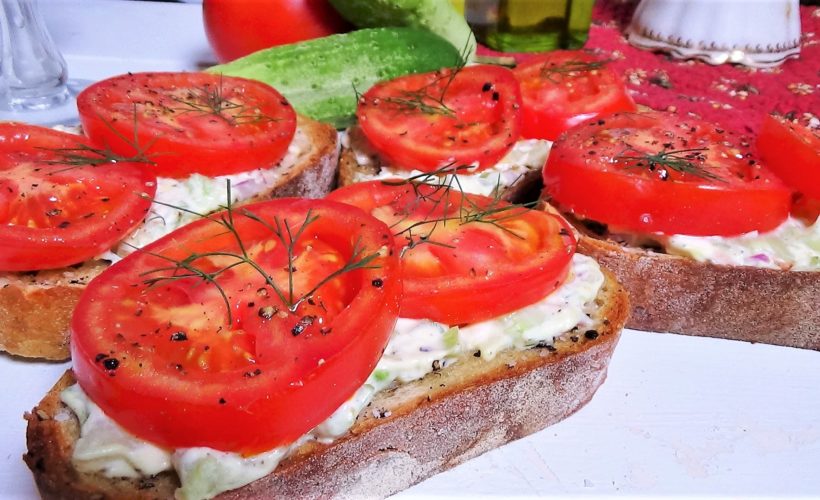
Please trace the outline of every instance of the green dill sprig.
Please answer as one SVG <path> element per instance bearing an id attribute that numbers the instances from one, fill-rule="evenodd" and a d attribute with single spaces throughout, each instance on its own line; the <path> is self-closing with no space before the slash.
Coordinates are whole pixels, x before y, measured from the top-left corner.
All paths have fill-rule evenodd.
<path id="1" fill-rule="evenodd" d="M 261 224 L 270 231 L 286 247 L 288 262 L 288 290 L 284 290 L 274 281 L 272 276 L 252 258 L 236 226 L 235 217 L 236 210 L 232 203 L 230 179 L 226 186 L 227 202 L 224 207 L 225 211 L 219 214 L 204 214 L 179 206 L 154 200 L 152 202 L 209 220 L 223 227 L 225 231 L 218 235 L 230 234 L 238 247 L 239 252 L 219 251 L 192 253 L 182 259 L 177 259 L 153 252 L 139 250 L 168 262 L 169 266 L 155 268 L 141 273 L 144 284 L 150 287 L 161 283 L 186 279 L 197 279 L 215 287 L 223 300 L 227 313 L 228 325 L 233 323 L 230 301 L 227 293 L 217 279 L 222 274 L 238 266 L 246 265 L 251 267 L 273 291 L 290 312 L 294 313 L 303 302 L 307 300 L 324 285 L 340 275 L 359 269 L 372 269 L 380 267 L 371 263 L 381 255 L 379 251 L 368 254 L 358 238 L 354 244 L 351 256 L 343 266 L 322 279 L 307 292 L 298 297 L 294 293 L 293 280 L 296 244 L 307 228 L 320 217 L 309 210 L 301 224 L 296 228 L 292 227 L 288 221 L 275 216 L 272 224 L 247 209 L 241 209 L 241 215 Z M 234 260 L 216 271 L 205 271 L 198 262 L 212 257 L 226 258 Z M 160 276 L 154 276 L 161 273 L 168 273 Z"/>
<path id="2" fill-rule="evenodd" d="M 480 204 L 466 196 L 463 188 L 456 174 L 459 170 L 472 168 L 468 166 L 455 166 L 451 164 L 432 172 L 419 174 L 400 180 L 384 180 L 383 184 L 393 186 L 411 186 L 418 203 L 425 201 L 432 203 L 427 216 L 402 228 L 404 222 L 410 217 L 411 210 L 404 216 L 390 226 L 391 230 L 399 229 L 394 235 L 404 237 L 408 243 L 402 250 L 402 255 L 411 249 L 422 244 L 430 244 L 450 248 L 456 248 L 452 245 L 434 240 L 433 236 L 438 227 L 453 221 L 461 225 L 473 223 L 493 225 L 516 238 L 524 239 L 524 237 L 501 223 L 507 220 L 517 217 L 521 210 L 530 209 L 536 202 L 513 204 L 502 200 L 499 180 L 488 204 Z M 458 205 L 451 207 L 454 189 L 457 193 Z M 443 215 L 430 217 L 443 206 Z M 432 187 L 432 191 L 426 193 L 424 187 Z"/>
<path id="3" fill-rule="evenodd" d="M 721 182 L 725 182 L 724 179 L 695 162 L 702 162 L 706 160 L 704 153 L 708 148 L 698 148 L 675 150 L 669 150 L 665 147 L 657 153 L 651 153 L 640 151 L 632 147 L 628 147 L 612 159 L 624 162 L 626 167 L 630 169 L 643 169 L 658 173 L 661 180 L 667 180 L 669 170 L 698 177 L 703 179 Z M 625 153 L 635 153 L 630 155 Z"/>
<path id="4" fill-rule="evenodd" d="M 606 66 L 611 60 L 581 61 L 583 60 L 569 60 L 558 64 L 552 65 L 545 63 L 542 67 L 540 73 L 541 77 L 546 79 L 554 83 L 559 83 L 564 75 L 574 76 L 578 73 L 600 69 Z"/>
<path id="5" fill-rule="evenodd" d="M 432 186 L 443 189 L 451 189 L 454 182 L 463 193 L 457 174 L 463 171 L 468 171 L 474 167 L 467 165 L 457 165 L 450 163 L 433 171 L 420 173 L 401 179 L 389 179 L 381 181 L 382 184 L 390 186 L 404 186 L 408 185 L 412 187 L 417 199 L 423 200 L 428 196 L 421 191 L 420 186 Z"/>
<path id="6" fill-rule="evenodd" d="M 201 115 L 210 115 L 223 120 L 232 126 L 269 121 L 278 121 L 273 118 L 258 112 L 260 108 L 251 108 L 243 104 L 230 100 L 224 95 L 223 84 L 223 75 L 220 74 L 219 85 L 215 86 L 205 85 L 191 89 L 185 98 L 170 96 L 171 100 L 182 106 L 177 108 L 169 108 L 172 112 L 193 113 Z"/>
<path id="7" fill-rule="evenodd" d="M 135 153 L 129 157 L 116 153 L 107 145 L 101 148 L 79 143 L 73 148 L 36 148 L 46 151 L 56 153 L 59 158 L 51 160 L 42 160 L 41 163 L 48 165 L 63 165 L 67 167 L 49 172 L 50 175 L 85 166 L 97 166 L 105 164 L 114 164 L 126 162 L 133 163 L 142 163 L 152 165 L 157 165 L 153 158 L 164 153 L 147 153 L 159 137 L 155 137 L 144 145 L 140 144 L 137 127 L 137 111 L 135 102 L 133 113 L 133 127 L 134 135 L 133 139 L 129 139 L 113 126 L 110 121 L 97 116 L 109 130 L 130 147 L 134 149 Z"/>
<path id="8" fill-rule="evenodd" d="M 417 111 L 429 115 L 438 115 L 452 118 L 456 118 L 456 112 L 445 104 L 445 98 L 450 86 L 456 77 L 466 65 L 471 45 L 468 41 L 455 65 L 451 68 L 447 68 L 431 82 L 415 90 L 403 90 L 398 97 L 390 97 L 379 99 L 383 102 L 394 105 L 400 112 L 412 112 Z M 363 96 L 354 86 L 357 101 L 361 101 Z M 436 88 L 440 86 L 441 82 L 445 82 L 437 92 Z"/>
<path id="9" fill-rule="evenodd" d="M 322 279 L 309 291 L 303 294 L 298 298 L 294 298 L 293 281 L 294 264 L 296 259 L 294 251 L 297 242 L 309 225 L 316 221 L 319 217 L 312 215 L 312 210 L 308 211 L 302 224 L 294 231 L 287 220 L 282 221 L 275 215 L 273 225 L 247 210 L 243 209 L 241 214 L 261 224 L 271 231 L 286 248 L 288 260 L 288 293 L 287 300 L 282 300 L 293 313 L 300 304 L 311 296 L 322 286 L 337 277 L 348 272 L 358 269 L 366 269 L 379 268 L 369 264 L 381 254 L 377 252 L 363 256 L 365 249 L 361 244 L 361 238 L 357 239 L 354 245 L 350 260 L 342 267 Z"/>
<path id="10" fill-rule="evenodd" d="M 491 203 L 484 207 L 480 207 L 470 200 L 472 208 L 465 212 L 462 217 L 461 224 L 476 223 L 488 224 L 496 227 L 519 239 L 524 239 L 526 238 L 507 227 L 502 225 L 501 222 L 517 217 L 521 212 L 534 206 L 537 202 L 529 202 L 521 204 L 502 204 L 500 197 L 493 197 Z M 516 208 L 519 211 L 515 212 Z"/>

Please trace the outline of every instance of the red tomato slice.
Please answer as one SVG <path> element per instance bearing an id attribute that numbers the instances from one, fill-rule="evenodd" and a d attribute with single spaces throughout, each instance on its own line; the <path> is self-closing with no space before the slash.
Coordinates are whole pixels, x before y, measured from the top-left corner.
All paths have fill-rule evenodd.
<path id="1" fill-rule="evenodd" d="M 295 132 L 296 118 L 294 110 L 282 95 L 266 84 L 246 79 L 201 73 L 139 73 L 118 76 L 97 82 L 84 90 L 76 99 L 84 132 L 94 141 L 107 146 L 117 153 L 127 155 L 145 153 L 154 163 L 152 169 L 157 176 L 181 178 L 196 173 L 211 176 L 230 174 L 258 168 L 271 168 L 283 158 Z"/>
<path id="2" fill-rule="evenodd" d="M 498 66 L 467 66 L 459 70 L 445 69 L 430 73 L 410 75 L 377 84 L 365 93 L 358 103 L 357 115 L 362 131 L 375 149 L 393 166 L 409 170 L 433 171 L 450 164 L 467 165 L 477 162 L 479 171 L 492 166 L 512 148 L 520 134 L 520 89 L 510 70 Z"/>
<path id="3" fill-rule="evenodd" d="M 797 123 L 791 122 L 779 117 L 768 115 L 764 122 L 757 140 L 757 147 L 760 155 L 773 172 L 792 188 L 812 198 L 820 198 L 820 136 L 817 131 L 813 131 Z"/>
<path id="4" fill-rule="evenodd" d="M 606 66 L 605 62 L 588 53 L 581 51 L 553 51 L 533 58 L 515 68 L 513 72 L 520 83 L 523 104 L 522 113 L 522 137 L 555 140 L 564 131 L 588 119 L 620 111 L 636 111 L 637 107 L 628 94 L 620 77 Z"/>
<path id="5" fill-rule="evenodd" d="M 126 162 L 111 163 L 104 161 L 104 155 L 97 154 L 84 137 L 20 123 L 0 122 L 0 223 L 3 228 L 0 232 L 0 271 L 20 271 L 59 268 L 85 261 L 107 250 L 133 230 L 144 218 L 156 189 L 156 178 L 142 167 Z"/>
<path id="6" fill-rule="evenodd" d="M 563 208 L 581 216 L 631 231 L 697 235 L 735 235 L 755 230 L 765 231 L 775 228 L 789 215 L 790 193 L 770 171 L 754 159 L 748 149 L 734 137 L 710 124 L 694 119 L 681 119 L 671 114 L 653 112 L 640 114 L 622 113 L 584 123 L 570 130 L 555 143 L 544 170 L 545 191 Z"/>
<path id="7" fill-rule="evenodd" d="M 323 200 L 278 199 L 224 212 L 193 223 L 128 256 L 93 281 L 83 295 L 72 319 L 72 356 L 76 378 L 94 402 L 131 433 L 164 447 L 204 446 L 250 454 L 291 443 L 328 417 L 364 383 L 379 359 L 397 319 L 401 286 L 398 257 L 388 248 L 392 238 L 386 225 L 353 207 Z M 340 273 L 341 268 L 356 261 L 365 266 Z M 270 281 L 277 285 L 287 302 L 278 296 Z M 253 263 L 239 260 L 244 251 Z"/>
<path id="8" fill-rule="evenodd" d="M 286 44 L 329 35 L 334 33 L 347 31 L 352 27 L 335 10 L 327 0 L 203 0 L 203 18 L 208 41 L 221 62 L 225 62 L 271 46 Z"/>
<path id="9" fill-rule="evenodd" d="M 529 209 L 484 196 L 472 195 L 439 186 L 398 181 L 387 184 L 377 180 L 351 185 L 332 192 L 328 198 L 358 206 L 388 224 L 394 232 L 396 247 L 401 249 L 404 292 L 401 308 L 401 317 L 425 318 L 451 325 L 472 323 L 493 318 L 536 302 L 557 288 L 566 276 L 576 244 L 572 231 L 561 217 L 548 213 Z"/>

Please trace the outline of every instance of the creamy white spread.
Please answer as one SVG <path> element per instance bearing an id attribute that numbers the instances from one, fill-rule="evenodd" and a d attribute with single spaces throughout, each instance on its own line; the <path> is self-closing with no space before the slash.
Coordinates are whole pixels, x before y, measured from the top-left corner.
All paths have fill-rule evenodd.
<path id="1" fill-rule="evenodd" d="M 302 129 L 297 127 L 292 140 L 284 157 L 276 166 L 251 170 L 234 174 L 212 177 L 196 174 L 180 179 L 158 177 L 156 194 L 143 223 L 111 250 L 101 254 L 98 258 L 114 262 L 183 226 L 200 218 L 198 214 L 205 215 L 219 210 L 227 206 L 227 182 L 231 184 L 231 203 L 242 203 L 266 192 L 280 180 L 286 170 L 282 166 L 294 165 L 301 154 L 308 149 L 310 139 Z M 57 125 L 52 128 L 65 133 L 82 134 L 82 127 Z"/>
<path id="2" fill-rule="evenodd" d="M 325 421 L 292 445 L 278 448 L 251 457 L 205 448 L 163 449 L 130 435 L 108 417 L 75 384 L 62 392 L 61 399 L 77 415 L 81 425 L 81 436 L 76 443 L 73 460 L 79 471 L 101 473 L 109 477 L 136 477 L 155 474 L 164 470 L 176 469 L 182 485 L 175 495 L 180 499 L 205 499 L 238 487 L 270 474 L 290 451 L 311 440 L 329 442 L 347 432 L 361 412 L 378 392 L 396 383 L 410 382 L 457 361 L 459 355 L 472 353 L 489 360 L 504 349 L 524 349 L 539 345 L 550 345 L 561 335 L 577 326 L 581 329 L 594 325 L 590 315 L 596 310 L 595 299 L 604 281 L 604 276 L 594 259 L 575 254 L 568 279 L 556 291 L 540 301 L 521 309 L 490 320 L 458 328 L 424 320 L 399 319 L 382 357 L 375 369 L 363 386 Z"/>
<path id="3" fill-rule="evenodd" d="M 541 171 L 545 163 L 551 147 L 552 142 L 546 140 L 531 139 L 517 141 L 511 150 L 494 166 L 477 173 L 460 173 L 456 175 L 462 191 L 475 194 L 490 195 L 514 184 L 530 171 Z M 378 156 L 358 134 L 343 134 L 342 139 L 342 145 L 353 152 L 358 164 L 364 166 L 373 166 L 378 160 Z M 404 179 L 424 174 L 418 170 L 401 170 L 382 163 L 378 172 L 375 176 L 364 172 L 357 172 L 354 176 L 354 181 L 359 182 L 400 177 Z"/>
<path id="4" fill-rule="evenodd" d="M 153 475 L 169 469 L 171 465 L 170 455 L 164 450 L 148 442 L 134 438 L 100 410 L 98 406 L 90 402 L 80 387 L 75 384 L 65 389 L 61 394 L 61 399 L 78 417 L 83 429 L 93 429 L 93 432 L 83 432 L 82 438 L 76 442 L 72 459 L 80 472 L 100 472 L 109 477 L 121 477 L 134 478 Z"/>
<path id="5" fill-rule="evenodd" d="M 795 271 L 820 271 L 820 219 L 812 224 L 806 224 L 799 220 L 790 217 L 774 230 L 764 233 L 755 231 L 734 237 L 674 235 L 666 238 L 665 245 L 667 253 L 685 256 L 701 262 L 708 262 L 721 265 L 750 266 Z"/>
<path id="6" fill-rule="evenodd" d="M 309 139 L 301 129 L 297 128 L 286 154 L 277 167 L 257 169 L 229 175 L 210 177 L 199 174 L 194 174 L 184 179 L 158 178 L 156 194 L 144 222 L 132 233 L 109 252 L 104 253 L 101 258 L 116 261 L 137 249 L 143 247 L 180 227 L 196 220 L 202 215 L 217 211 L 227 206 L 227 181 L 231 183 L 231 203 L 239 203 L 253 198 L 268 191 L 270 187 L 278 183 L 285 171 L 280 165 L 293 165 L 307 147 Z"/>

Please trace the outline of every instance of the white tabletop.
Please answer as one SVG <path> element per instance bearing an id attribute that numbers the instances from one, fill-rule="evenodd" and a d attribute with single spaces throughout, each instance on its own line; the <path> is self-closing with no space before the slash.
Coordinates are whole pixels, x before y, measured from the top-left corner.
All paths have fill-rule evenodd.
<path id="1" fill-rule="evenodd" d="M 589 404 L 572 417 L 541 432 L 491 452 L 403 492 L 398 497 L 489 496 L 588 497 L 593 496 L 820 497 L 820 352 L 665 334 L 625 331 L 612 361 L 608 379 Z M 199 5 L 111 0 L 40 0 L 49 26 L 68 63 L 72 79 L 96 79 L 127 71 L 195 69 L 214 60 L 205 40 Z M 0 499 L 36 498 L 32 477 L 20 458 L 25 450 L 25 425 L 21 415 L 36 403 L 68 365 L 27 362 L 0 355 L 0 451 Z"/>

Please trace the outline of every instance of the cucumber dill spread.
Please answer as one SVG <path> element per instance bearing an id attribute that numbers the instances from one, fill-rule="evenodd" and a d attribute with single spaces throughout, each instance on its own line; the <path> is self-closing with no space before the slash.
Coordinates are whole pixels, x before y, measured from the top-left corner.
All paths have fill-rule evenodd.
<path id="1" fill-rule="evenodd" d="M 755 231 L 733 237 L 673 235 L 663 239 L 665 250 L 669 253 L 688 257 L 698 261 L 722 265 L 748 266 L 789 271 L 820 271 L 820 220 L 810 223 L 806 223 L 794 217 L 790 217 L 777 228 L 768 232 Z"/>
<path id="2" fill-rule="evenodd" d="M 493 166 L 482 171 L 475 172 L 475 165 L 464 165 L 454 169 L 449 169 L 440 175 L 456 175 L 464 192 L 492 196 L 517 183 L 528 174 L 534 171 L 540 171 L 547 159 L 552 143 L 546 140 L 536 139 L 518 140 L 511 150 Z M 395 168 L 387 164 L 383 164 L 381 158 L 356 134 L 343 134 L 341 138 L 343 146 L 350 149 L 357 164 L 364 167 L 354 173 L 354 182 L 370 180 L 387 180 L 397 178 L 405 178 L 420 177 L 427 174 L 418 170 L 407 170 Z M 378 169 L 376 173 L 369 173 L 367 168 L 375 165 Z"/>

